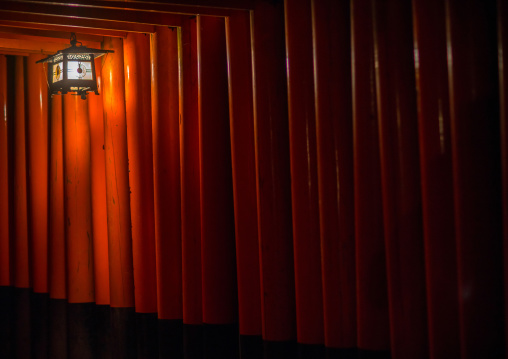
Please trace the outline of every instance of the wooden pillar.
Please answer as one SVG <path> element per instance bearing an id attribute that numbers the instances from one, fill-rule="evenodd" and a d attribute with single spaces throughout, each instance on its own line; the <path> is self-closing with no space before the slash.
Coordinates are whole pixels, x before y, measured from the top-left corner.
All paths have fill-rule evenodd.
<path id="1" fill-rule="evenodd" d="M 24 78 L 24 58 L 21 56 L 16 56 L 15 61 L 15 87 L 14 94 L 15 98 L 14 119 L 14 149 L 13 153 L 14 163 L 14 174 L 13 178 L 14 186 L 13 214 L 14 218 L 14 251 L 15 255 L 14 262 L 14 285 L 18 288 L 29 288 L 30 284 L 28 234 L 27 205 L 26 159 L 25 144 L 25 101 Z"/>
<path id="2" fill-rule="evenodd" d="M 132 339 L 134 335 L 134 308 L 135 304 L 134 293 L 133 262 L 131 230 L 127 140 L 125 102 L 125 89 L 122 38 L 105 38 L 103 48 L 116 51 L 105 56 L 102 69 L 104 116 L 106 179 L 109 272 L 110 280 L 110 300 L 112 320 L 112 338 L 113 356 L 129 358 L 136 356 L 135 343 Z"/>
<path id="3" fill-rule="evenodd" d="M 351 94 L 350 7 L 349 2 L 329 1 L 312 1 L 312 17 L 314 52 L 316 122 L 320 225 L 324 322 L 324 333 L 325 345 L 332 348 L 351 349 L 356 347 L 356 286 L 355 263 L 354 218 L 354 194 L 352 120 Z"/>
<path id="4" fill-rule="evenodd" d="M 92 216 L 93 226 L 94 266 L 95 294 L 95 302 L 99 305 L 110 305 L 109 272 L 108 244 L 107 221 L 106 190 L 105 163 L 105 153 L 103 107 L 102 80 L 102 58 L 95 59 L 95 68 L 98 87 L 99 91 L 99 96 L 89 92 L 87 97 L 90 123 L 91 165 Z"/>
<path id="5" fill-rule="evenodd" d="M 152 154 L 151 88 L 150 74 L 150 35 L 130 32 L 124 42 L 124 66 L 126 114 L 130 195 L 130 203 L 132 230 L 133 262 L 136 312 L 143 313 L 157 313 L 157 293 L 155 251 L 154 198 Z"/>
<path id="6" fill-rule="evenodd" d="M 447 0 L 446 5 L 447 49 L 453 168 L 454 200 L 458 279 L 459 317 L 462 358 L 504 357 L 504 318 L 498 314 L 504 310 L 503 295 L 502 221 L 499 121 L 499 90 L 496 19 L 496 1 L 481 1 L 477 0 L 463 1 Z"/>
<path id="7" fill-rule="evenodd" d="M 421 195 L 419 161 L 418 133 L 414 65 L 413 43 L 411 33 L 411 7 L 409 3 L 399 3 L 395 0 L 384 3 L 374 3 L 374 49 L 377 61 L 375 69 L 383 204 L 384 232 L 386 249 L 391 338 L 391 357 L 396 358 L 428 358 L 428 343 L 424 249 L 421 214 Z"/>
<path id="8" fill-rule="evenodd" d="M 151 132 L 153 140 L 153 180 L 155 196 L 155 237 L 157 245 L 157 282 L 158 318 L 171 320 L 182 319 L 182 239 L 180 181 L 180 141 L 179 137 L 180 115 L 180 89 L 179 68 L 178 29 L 159 26 L 152 38 L 152 121 L 153 127 Z M 186 285 L 200 286 L 200 282 Z"/>
<path id="9" fill-rule="evenodd" d="M 182 29 L 182 83 L 183 105 L 182 121 L 180 121 L 180 152 L 181 174 L 181 204 L 182 238 L 182 284 L 183 318 L 184 324 L 202 324 L 202 290 L 201 267 L 201 236 L 200 203 L 200 186 L 198 113 L 197 60 L 197 31 L 196 18 L 185 20 Z"/>
<path id="10" fill-rule="evenodd" d="M 112 307 L 134 307 L 133 268 L 132 253 L 128 169 L 127 137 L 126 128 L 122 39 L 114 38 L 106 38 L 104 42 L 104 48 L 114 50 L 114 54 L 108 54 L 103 61 L 102 73 L 103 89 L 106 178 L 106 188 L 107 202 L 110 281 L 110 298 Z"/>
<path id="11" fill-rule="evenodd" d="M 352 4 L 351 14 L 352 38 L 352 50 L 353 122 L 355 198 L 355 225 L 356 247 L 358 344 L 359 350 L 382 351 L 389 350 L 390 344 L 385 253 L 383 230 L 383 214 L 382 209 L 378 130 L 375 92 L 373 35 L 372 12 L 372 4 L 370 0 L 354 0 Z"/>
<path id="12" fill-rule="evenodd" d="M 296 338 L 295 314 L 295 303 L 292 238 L 291 205 L 287 99 L 287 87 L 285 71 L 284 30 L 284 11 L 282 3 L 256 2 L 255 8 L 251 15 L 251 44 L 253 59 L 253 78 L 257 199 L 261 286 L 262 299 L 261 303 L 263 339 L 272 342 L 288 342 Z"/>
<path id="13" fill-rule="evenodd" d="M 27 98 L 28 102 L 27 125 L 27 165 L 28 175 L 27 179 L 28 217 L 30 221 L 29 240 L 31 251 L 31 267 L 33 292 L 38 293 L 48 293 L 48 287 L 48 93 L 47 80 L 41 64 L 35 63 L 46 56 L 39 54 L 30 54 L 27 58 Z"/>
<path id="14" fill-rule="evenodd" d="M 457 279 L 454 221 L 452 167 L 448 89 L 446 62 L 446 30 L 444 8 L 439 2 L 413 0 L 413 21 L 418 115 L 423 227 L 425 250 L 429 354 L 433 358 L 459 357 L 460 351 L 458 317 Z"/>
<path id="15" fill-rule="evenodd" d="M 49 288 L 50 298 L 55 299 L 67 299 L 66 282 L 66 253 L 65 230 L 64 196 L 63 131 L 63 108 L 62 95 L 56 95 L 51 97 L 50 148 L 49 189 L 49 280 Z"/>
<path id="16" fill-rule="evenodd" d="M 93 259 L 93 252 L 90 174 L 90 135 L 87 102 L 79 97 L 68 93 L 64 98 L 64 123 L 63 127 L 64 139 L 64 193 L 66 246 L 67 250 L 67 297 L 69 303 L 87 303 L 94 302 Z"/>
<path id="17" fill-rule="evenodd" d="M 234 223 L 229 134 L 229 123 L 225 29 L 224 18 L 197 16 L 197 36 L 199 128 L 200 184 L 201 220 L 201 235 L 203 322 L 209 324 L 228 324 L 235 323 L 237 316 L 236 270 L 234 236 Z"/>
<path id="18" fill-rule="evenodd" d="M 245 12 L 226 18 L 226 32 L 228 63 L 229 108 L 233 188 L 234 194 L 235 228 L 239 316 L 239 327 L 241 335 L 261 335 L 261 302 L 259 260 L 259 249 L 257 225 L 256 181 L 255 168 L 254 133 L 253 99 L 252 86 L 252 72 L 249 13 Z"/>
<path id="19" fill-rule="evenodd" d="M 324 344 L 323 307 L 321 271 L 321 264 L 317 172 L 315 115 L 313 74 L 311 5 L 310 0 L 285 0 L 285 20 L 288 96 L 292 205 L 296 302 L 297 336 L 298 342 L 304 344 Z"/>
<path id="20" fill-rule="evenodd" d="M 0 146 L 0 286 L 11 286 L 11 276 L 10 265 L 11 261 L 10 254 L 10 236 L 9 221 L 10 216 L 9 209 L 9 186 L 8 143 L 8 127 L 12 126 L 7 114 L 8 98 L 7 73 L 7 59 L 5 55 L 0 55 Z"/>

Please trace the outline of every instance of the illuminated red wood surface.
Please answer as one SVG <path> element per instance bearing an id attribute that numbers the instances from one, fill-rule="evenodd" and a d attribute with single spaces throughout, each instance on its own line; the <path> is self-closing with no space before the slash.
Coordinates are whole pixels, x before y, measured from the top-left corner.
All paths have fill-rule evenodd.
<path id="1" fill-rule="evenodd" d="M 427 310 L 429 334 L 429 351 L 432 358 L 458 357 L 460 351 L 457 302 L 457 282 L 452 173 L 452 169 L 448 88 L 446 61 L 445 19 L 443 5 L 434 2 L 413 0 L 413 24 L 415 56 L 415 67 L 417 94 L 422 202 L 422 217 L 424 230 L 427 294 Z"/>
<path id="2" fill-rule="evenodd" d="M 334 348 L 356 348 L 356 295 L 355 266 L 353 165 L 351 89 L 351 66 L 349 2 L 328 1 L 312 1 L 312 18 L 314 53 L 316 126 L 320 229 L 321 243 L 321 260 L 323 291 L 324 337 L 326 346 Z"/>
<path id="3" fill-rule="evenodd" d="M 129 175 L 133 262 L 136 312 L 145 313 L 157 313 L 157 292 L 155 250 L 154 197 L 152 155 L 151 97 L 150 68 L 150 36 L 146 34 L 129 33 L 123 43 L 124 49 L 124 63 L 125 95 Z"/>
<path id="4" fill-rule="evenodd" d="M 126 129 L 124 73 L 122 39 L 114 38 L 105 38 L 103 48 L 116 51 L 104 57 L 102 71 L 103 100 L 104 108 L 104 124 L 106 175 L 106 191 L 107 201 L 109 270 L 110 280 L 110 306 L 115 307 L 134 307 L 133 255 L 132 250 L 128 171 L 127 135 Z"/>
<path id="5" fill-rule="evenodd" d="M 447 43 L 453 171 L 458 280 L 459 316 L 462 359 L 469 358 L 502 356 L 505 347 L 503 334 L 504 318 L 498 314 L 503 312 L 502 236 L 500 150 L 499 127 L 499 87 L 496 30 L 496 1 L 464 1 L 447 0 L 446 5 Z"/>
<path id="6" fill-rule="evenodd" d="M 9 183 L 8 148 L 8 123 L 10 127 L 10 122 L 7 113 L 8 99 L 7 76 L 7 59 L 4 55 L 0 55 L 0 146 L 0 286 L 9 286 L 11 283 L 10 272 L 10 255 L 9 220 L 10 216 L 9 209 Z"/>
<path id="7" fill-rule="evenodd" d="M 416 100 L 411 13 L 410 3 L 401 4 L 395 1 L 389 1 L 385 3 L 374 3 L 374 49 L 377 61 L 376 70 L 376 87 L 379 133 L 385 244 L 386 248 L 391 337 L 391 357 L 396 358 L 428 358 L 428 350 L 425 269 L 421 214 L 421 200 L 418 137 L 418 128 Z"/>
<path id="8" fill-rule="evenodd" d="M 201 324 L 202 320 L 201 237 L 200 204 L 200 188 L 198 106 L 197 67 L 197 31 L 196 18 L 186 20 L 182 29 L 182 84 L 183 106 L 182 121 L 180 121 L 180 152 L 181 174 L 181 204 L 182 238 L 182 283 L 183 321 L 187 324 Z"/>
<path id="9" fill-rule="evenodd" d="M 505 2 L 498 0 L 497 2 L 498 24 L 498 54 L 499 58 L 498 62 L 499 74 L 500 105 L 501 160 L 503 201 L 502 207 L 503 219 L 503 236 L 504 258 L 504 272 L 505 280 L 504 284 L 505 292 L 505 337 L 508 339 L 508 330 L 506 330 L 508 323 L 508 229 L 508 7 Z M 507 346 L 505 350 L 508 350 L 508 340 L 504 339 Z"/>
<path id="10" fill-rule="evenodd" d="M 95 68 L 98 87 L 99 95 L 91 93 L 87 96 L 90 126 L 91 168 L 92 213 L 93 229 L 94 261 L 95 299 L 97 305 L 110 305 L 109 272 L 108 243 L 106 192 L 104 131 L 103 108 L 102 77 L 102 58 L 95 59 Z"/>
<path id="11" fill-rule="evenodd" d="M 226 18 L 226 34 L 228 58 L 229 111 L 230 119 L 231 149 L 233 185 L 234 197 L 238 295 L 240 335 L 261 335 L 261 302 L 257 221 L 256 183 L 255 168 L 254 135 L 252 84 L 252 68 L 250 58 L 250 19 L 248 11 L 238 15 Z"/>
<path id="12" fill-rule="evenodd" d="M 14 119 L 14 148 L 13 152 L 14 164 L 14 172 L 13 176 L 14 188 L 13 210 L 14 222 L 14 251 L 15 255 L 14 262 L 14 285 L 19 288 L 30 288 L 29 257 L 28 234 L 27 203 L 26 158 L 25 135 L 25 97 L 24 74 L 24 58 L 18 55 L 15 59 L 15 80 L 16 78 L 14 93 L 15 98 Z"/>
<path id="13" fill-rule="evenodd" d="M 90 131 L 88 115 L 88 104 L 78 96 L 70 93 L 63 97 L 64 107 L 63 134 L 64 151 L 64 191 L 65 229 L 67 260 L 67 298 L 69 303 L 85 303 L 94 302 L 94 271 L 91 193 L 90 156 Z"/>
<path id="14" fill-rule="evenodd" d="M 179 137 L 180 115 L 179 90 L 180 83 L 179 74 L 179 65 L 178 32 L 176 28 L 158 27 L 152 38 L 152 68 L 153 90 L 152 107 L 153 165 L 153 174 L 155 198 L 155 237 L 157 245 L 157 285 L 158 311 L 160 319 L 182 319 L 182 246 L 180 184 L 180 142 Z M 189 285 L 201 285 L 200 282 Z"/>
<path id="15" fill-rule="evenodd" d="M 281 341 L 294 340 L 296 336 L 292 233 L 288 127 L 287 90 L 285 71 L 284 26 L 284 11 L 282 3 L 272 4 L 258 2 L 255 7 L 255 11 L 251 12 L 251 44 L 253 60 L 253 72 L 256 169 L 256 175 L 261 286 L 262 299 L 261 303 L 263 338 L 270 341 Z"/>
<path id="16" fill-rule="evenodd" d="M 388 350 L 390 344 L 385 253 L 384 244 L 379 149 L 374 71 L 372 8 L 370 1 L 357 0 L 352 2 L 351 16 L 352 28 L 352 50 L 353 122 L 355 198 L 355 224 L 356 246 L 357 292 L 358 347 L 363 350 Z"/>
<path id="17" fill-rule="evenodd" d="M 285 1 L 285 17 L 288 95 L 289 128 L 293 227 L 297 335 L 298 342 L 305 344 L 324 344 L 323 310 L 319 217 L 317 171 L 315 115 L 312 45 L 311 12 L 311 1 L 307 0 Z"/>
<path id="18" fill-rule="evenodd" d="M 66 284 L 66 252 L 65 229 L 64 197 L 63 130 L 63 107 L 62 96 L 52 96 L 51 101 L 50 140 L 49 179 L 49 220 L 48 257 L 49 265 L 48 269 L 49 273 L 49 290 L 50 298 L 59 299 L 64 299 L 67 297 Z"/>
<path id="19" fill-rule="evenodd" d="M 229 124 L 225 26 L 223 18 L 197 16 L 198 99 L 199 109 L 199 147 L 200 169 L 201 235 L 202 281 L 203 322 L 211 324 L 224 324 L 235 323 L 237 316 L 237 298 L 233 201 L 229 133 Z"/>
<path id="20" fill-rule="evenodd" d="M 40 54 L 27 56 L 27 75 L 28 79 L 27 86 L 28 113 L 27 122 L 27 167 L 28 171 L 27 184 L 28 197 L 29 239 L 31 248 L 32 284 L 35 293 L 48 293 L 48 287 L 48 168 L 48 90 L 46 74 L 43 70 L 41 65 L 35 62 L 47 56 Z"/>

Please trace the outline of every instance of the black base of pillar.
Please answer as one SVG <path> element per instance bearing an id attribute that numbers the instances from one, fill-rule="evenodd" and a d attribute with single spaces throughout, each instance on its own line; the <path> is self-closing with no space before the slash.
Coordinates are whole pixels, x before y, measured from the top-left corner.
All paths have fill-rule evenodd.
<path id="1" fill-rule="evenodd" d="M 184 359 L 183 348 L 183 325 L 182 320 L 158 320 L 158 334 L 159 356 L 160 359 Z M 201 338 L 198 342 L 201 343 Z"/>
<path id="2" fill-rule="evenodd" d="M 205 355 L 206 359 L 239 359 L 239 343 L 238 324 L 203 324 L 203 331 L 204 334 L 203 339 Z"/>
<path id="3" fill-rule="evenodd" d="M 358 359 L 390 359 L 391 355 L 389 351 L 377 351 L 365 350 L 359 349 L 358 352 Z"/>
<path id="4" fill-rule="evenodd" d="M 200 359 L 204 358 L 203 335 L 203 325 L 195 325 L 183 324 L 183 345 L 184 359 Z"/>
<path id="5" fill-rule="evenodd" d="M 316 345 L 302 344 L 298 343 L 297 346 L 297 358 L 300 359 L 325 359 L 325 347 L 322 345 Z"/>
<path id="6" fill-rule="evenodd" d="M 159 359 L 158 328 L 157 313 L 135 313 L 137 345 L 138 359 Z"/>
<path id="7" fill-rule="evenodd" d="M 14 357 L 14 348 L 13 344 L 14 338 L 14 333 L 13 329 L 14 323 L 14 314 L 13 310 L 14 302 L 14 287 L 0 286 L 0 358 L 10 358 Z"/>
<path id="8" fill-rule="evenodd" d="M 296 342 L 292 341 L 264 341 L 264 359 L 293 358 L 297 358 L 297 349 Z"/>
<path id="9" fill-rule="evenodd" d="M 68 303 L 67 307 L 68 345 L 68 357 L 75 359 L 96 359 L 96 336 L 95 313 L 96 306 L 95 303 Z"/>
<path id="10" fill-rule="evenodd" d="M 49 324 L 48 320 L 49 316 L 49 295 L 46 293 L 31 293 L 31 320 L 32 356 L 33 359 L 47 359 L 49 354 L 48 350 L 49 328 Z"/>
<path id="11" fill-rule="evenodd" d="M 52 359 L 67 359 L 67 302 L 65 299 L 49 299 L 49 331 L 48 356 Z"/>
<path id="12" fill-rule="evenodd" d="M 111 342 L 111 310 L 109 305 L 96 305 L 95 309 L 96 331 L 96 354 L 98 359 L 112 359 Z"/>
<path id="13" fill-rule="evenodd" d="M 32 346 L 31 331 L 31 311 L 30 307 L 31 301 L 31 289 L 27 288 L 14 288 L 14 333 L 15 359 L 31 359 Z"/>
<path id="14" fill-rule="evenodd" d="M 263 359 L 263 341 L 261 336 L 247 335 L 240 335 L 239 341 L 240 347 L 240 359 Z"/>
<path id="15" fill-rule="evenodd" d="M 135 312 L 134 308 L 117 308 L 111 307 L 111 340 L 112 358 L 137 359 L 137 351 L 136 332 L 135 327 L 136 323 L 135 316 Z"/>
<path id="16" fill-rule="evenodd" d="M 337 348 L 326 348 L 325 351 L 325 358 L 328 359 L 357 359 L 358 357 L 358 352 L 356 348 L 339 349 Z"/>

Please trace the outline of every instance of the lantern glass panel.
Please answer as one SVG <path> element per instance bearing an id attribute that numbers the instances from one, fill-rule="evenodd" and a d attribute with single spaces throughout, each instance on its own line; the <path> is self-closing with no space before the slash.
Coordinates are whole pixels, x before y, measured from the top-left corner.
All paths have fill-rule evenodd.
<path id="1" fill-rule="evenodd" d="M 63 80 L 63 66 L 62 62 L 60 62 L 52 65 L 53 67 L 53 71 L 52 82 L 54 83 Z"/>
<path id="2" fill-rule="evenodd" d="M 67 64 L 67 79 L 72 80 L 93 80 L 92 65 L 90 61 L 69 61 Z"/>

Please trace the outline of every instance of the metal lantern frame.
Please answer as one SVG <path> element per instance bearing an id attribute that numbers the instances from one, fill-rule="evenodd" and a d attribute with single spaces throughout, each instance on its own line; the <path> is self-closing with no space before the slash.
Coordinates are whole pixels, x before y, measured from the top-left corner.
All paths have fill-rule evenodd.
<path id="1" fill-rule="evenodd" d="M 77 41 L 74 33 L 71 33 L 70 47 L 59 51 L 55 54 L 47 57 L 36 62 L 37 63 L 47 63 L 47 81 L 51 94 L 65 94 L 69 92 L 76 92 L 82 99 L 86 99 L 86 95 L 89 91 L 99 95 L 95 70 L 95 59 L 100 57 L 108 53 L 113 53 L 113 50 L 106 50 L 90 48 L 82 45 L 82 43 Z"/>

